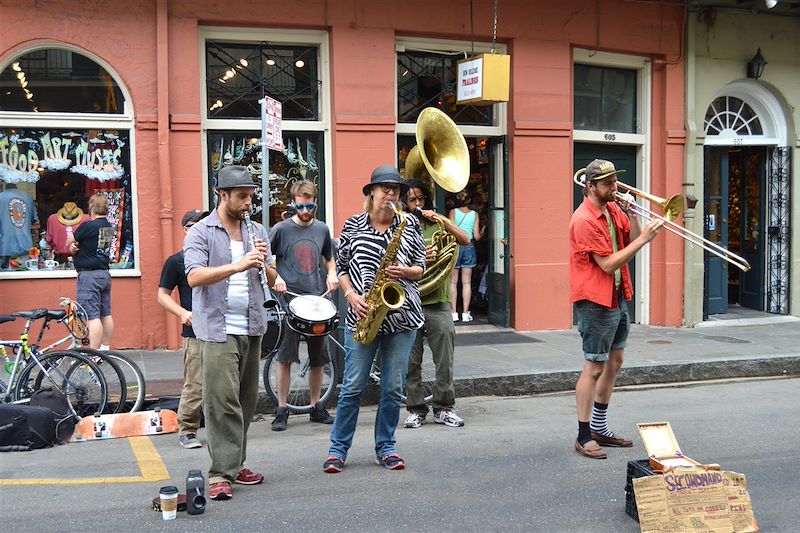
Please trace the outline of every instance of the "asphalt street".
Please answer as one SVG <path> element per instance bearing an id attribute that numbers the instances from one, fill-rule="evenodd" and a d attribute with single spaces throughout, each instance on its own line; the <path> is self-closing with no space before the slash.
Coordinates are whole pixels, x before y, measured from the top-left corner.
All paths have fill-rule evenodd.
<path id="1" fill-rule="evenodd" d="M 320 468 L 327 452 L 329 427 L 308 422 L 307 416 L 291 416 L 287 432 L 270 432 L 269 417 L 251 425 L 248 466 L 267 475 L 265 485 L 235 486 L 233 501 L 209 503 L 206 513 L 197 517 L 179 513 L 177 521 L 164 523 L 149 503 L 161 485 L 176 484 L 182 491 L 188 469 L 208 467 L 207 450 L 182 450 L 175 434 L 150 438 L 169 472 L 171 481 L 88 484 L 39 484 L 41 479 L 59 480 L 105 476 L 120 477 L 140 475 L 129 441 L 123 440 L 86 442 L 26 453 L 0 454 L 0 516 L 3 531 L 253 531 L 456 531 L 639 532 L 638 524 L 624 514 L 626 462 L 647 457 L 636 430 L 636 422 L 670 421 L 684 454 L 703 462 L 717 462 L 725 469 L 746 474 L 755 513 L 762 531 L 796 532 L 800 495 L 798 490 L 800 379 L 779 378 L 648 388 L 630 388 L 615 392 L 609 419 L 616 432 L 635 440 L 631 449 L 608 449 L 609 459 L 601 461 L 584 458 L 573 450 L 576 427 L 572 393 L 510 398 L 476 397 L 459 400 L 458 412 L 467 421 L 464 428 L 448 428 L 430 423 L 419 429 L 398 429 L 398 450 L 408 463 L 404 471 L 387 471 L 373 463 L 372 427 L 376 408 L 363 408 L 356 438 L 343 474 L 324 474 Z M 7 483 L 26 478 L 25 486 Z"/>

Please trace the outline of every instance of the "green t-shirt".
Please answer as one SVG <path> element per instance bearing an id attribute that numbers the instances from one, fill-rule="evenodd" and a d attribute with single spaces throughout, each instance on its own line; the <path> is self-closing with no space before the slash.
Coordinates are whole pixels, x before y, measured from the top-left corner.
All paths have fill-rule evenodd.
<path id="1" fill-rule="evenodd" d="M 450 302 L 450 280 L 448 276 L 441 282 L 439 286 L 427 295 L 422 298 L 422 305 L 427 305 L 445 302 Z M 422 221 L 422 230 L 426 247 L 432 244 L 432 237 L 440 228 L 438 224 Z"/>

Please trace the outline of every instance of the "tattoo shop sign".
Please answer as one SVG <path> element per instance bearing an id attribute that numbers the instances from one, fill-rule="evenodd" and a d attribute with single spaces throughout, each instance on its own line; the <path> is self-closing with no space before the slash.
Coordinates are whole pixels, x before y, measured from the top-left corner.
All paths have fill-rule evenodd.
<path id="1" fill-rule="evenodd" d="M 87 132 L 38 132 L 14 130 L 0 130 L 0 179 L 9 183 L 30 182 L 38 182 L 40 170 L 62 171 L 69 168 L 71 172 L 81 174 L 91 179 L 106 181 L 122 177 L 126 173 L 120 161 L 122 148 L 126 143 L 117 136 L 110 133 L 98 133 L 90 137 Z"/>
<path id="2" fill-rule="evenodd" d="M 746 478 L 743 474 L 727 471 L 715 471 L 702 468 L 677 468 L 662 474 L 633 479 L 633 484 L 641 530 L 644 533 L 687 532 L 743 533 L 754 533 L 758 530 L 747 488 Z"/>

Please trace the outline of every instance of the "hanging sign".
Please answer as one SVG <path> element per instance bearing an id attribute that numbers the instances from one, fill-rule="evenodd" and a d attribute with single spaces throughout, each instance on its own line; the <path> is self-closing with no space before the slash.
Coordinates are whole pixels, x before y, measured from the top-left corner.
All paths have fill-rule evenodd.
<path id="1" fill-rule="evenodd" d="M 262 142 L 270 149 L 279 151 L 283 149 L 282 136 L 282 105 L 278 100 L 265 96 L 264 99 L 264 105 L 262 105 Z"/>
<path id="2" fill-rule="evenodd" d="M 503 54 L 490 54 L 486 53 L 475 56 L 459 61 L 457 67 L 457 104 L 488 105 L 509 100 L 510 68 L 510 56 Z"/>

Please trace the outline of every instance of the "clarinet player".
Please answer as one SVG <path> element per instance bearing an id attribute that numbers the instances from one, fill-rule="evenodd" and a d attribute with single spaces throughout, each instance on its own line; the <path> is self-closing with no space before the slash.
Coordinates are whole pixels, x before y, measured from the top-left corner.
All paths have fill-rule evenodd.
<path id="1" fill-rule="evenodd" d="M 370 369 L 379 347 L 381 352 L 381 392 L 375 423 L 375 458 L 377 463 L 391 470 L 404 469 L 405 463 L 395 450 L 395 432 L 399 417 L 402 393 L 408 367 L 409 356 L 417 331 L 425 322 L 417 282 L 422 277 L 425 264 L 425 246 L 419 223 L 415 217 L 397 211 L 399 203 L 409 189 L 393 166 L 380 166 L 373 171 L 370 182 L 363 187 L 364 211 L 348 219 L 342 230 L 336 263 L 340 284 L 349 306 L 345 336 L 345 369 L 337 407 L 337 413 L 330 436 L 331 444 L 322 470 L 327 473 L 342 472 L 354 435 L 362 396 L 367 384 Z M 405 294 L 405 300 L 397 309 L 389 310 L 384 319 L 367 325 L 376 336 L 370 342 L 368 334 L 362 338 L 364 318 L 370 315 L 371 296 L 377 291 L 376 280 L 399 283 Z"/>
<path id="2" fill-rule="evenodd" d="M 250 485 L 262 483 L 265 477 L 245 467 L 248 428 L 257 403 L 261 338 L 268 328 L 264 307 L 270 292 L 263 285 L 264 275 L 270 285 L 274 284 L 277 274 L 271 266 L 272 258 L 265 229 L 258 223 L 245 224 L 245 217 L 251 210 L 256 186 L 246 168 L 241 166 L 228 166 L 220 169 L 216 191 L 219 197 L 218 207 L 190 229 L 184 243 L 185 271 L 192 290 L 193 328 L 201 344 L 203 375 L 203 400 L 211 465 L 208 472 L 210 499 L 225 500 L 233 498 L 231 483 Z"/>

